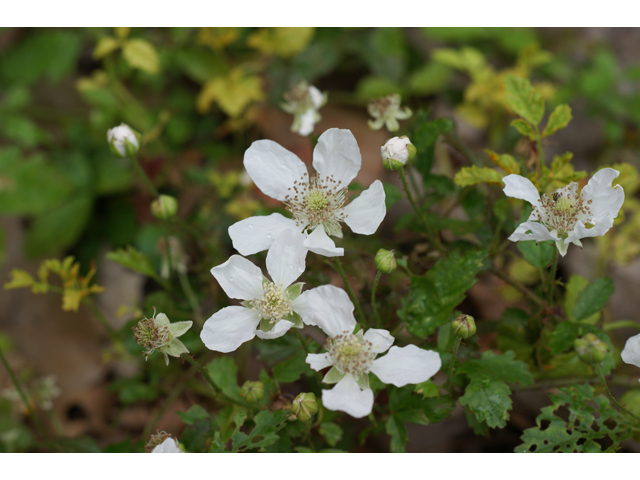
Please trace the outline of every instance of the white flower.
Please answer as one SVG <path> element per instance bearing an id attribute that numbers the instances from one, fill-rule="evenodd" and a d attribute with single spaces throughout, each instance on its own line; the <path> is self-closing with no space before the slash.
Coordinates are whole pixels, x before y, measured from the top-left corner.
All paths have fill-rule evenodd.
<path id="1" fill-rule="evenodd" d="M 519 175 L 512 174 L 503 178 L 505 194 L 511 197 L 526 200 L 534 207 L 528 220 L 518 226 L 508 240 L 515 241 L 533 240 L 539 241 L 554 240 L 562 257 L 566 254 L 569 243 L 581 246 L 580 238 L 600 236 L 604 235 L 612 226 L 624 201 L 624 192 L 621 186 L 611 187 L 611 183 L 620 173 L 608 167 L 596 172 L 578 196 L 576 182 L 572 182 L 567 186 L 557 190 L 551 195 L 543 194 L 542 198 L 531 181 Z M 589 229 L 586 224 L 592 225 Z"/>
<path id="2" fill-rule="evenodd" d="M 403 347 L 390 347 L 395 340 L 387 330 L 377 329 L 369 329 L 365 334 L 361 329 L 357 334 L 352 333 L 356 325 L 353 313 L 354 307 L 345 291 L 329 285 L 316 288 L 306 293 L 305 312 L 307 316 L 306 323 L 318 325 L 329 336 L 326 346 L 327 354 L 309 354 L 305 361 L 316 371 L 331 367 L 322 382 L 336 385 L 332 390 L 323 390 L 322 401 L 324 406 L 331 410 L 341 410 L 358 419 L 371 413 L 374 399 L 373 392 L 369 387 L 369 372 L 374 373 L 382 382 L 392 384 L 398 387 L 423 382 L 432 377 L 441 367 L 441 359 L 437 352 L 424 350 L 414 345 Z M 390 350 L 385 356 L 376 359 L 376 356 Z"/>
<path id="3" fill-rule="evenodd" d="M 126 124 L 122 123 L 121 125 L 108 130 L 107 137 L 108 142 L 114 155 L 122 157 L 133 156 L 137 153 L 140 145 L 140 141 L 139 134 L 133 130 Z"/>
<path id="4" fill-rule="evenodd" d="M 171 323 L 165 313 L 155 313 L 151 319 L 145 318 L 138 323 L 133 329 L 135 341 L 148 351 L 143 352 L 145 356 L 145 360 L 156 350 L 163 354 L 167 367 L 169 363 L 168 356 L 179 357 L 184 353 L 190 353 L 185 346 L 178 338 L 183 335 L 189 330 L 193 323 L 192 321 L 184 321 Z"/>
<path id="5" fill-rule="evenodd" d="M 294 115 L 294 119 L 291 130 L 303 136 L 307 136 L 312 133 L 315 125 L 321 118 L 317 110 L 327 102 L 327 96 L 318 90 L 316 87 L 308 85 L 306 81 L 302 81 L 290 91 L 285 93 L 284 97 L 287 102 L 281 105 L 285 111 Z"/>
<path id="6" fill-rule="evenodd" d="M 256 336 L 263 339 L 271 339 L 281 337 L 293 326 L 302 327 L 302 322 L 307 323 L 302 311 L 306 297 L 300 295 L 303 283 L 292 284 L 305 271 L 305 258 L 308 250 L 303 247 L 304 235 L 290 231 L 284 231 L 278 237 L 268 252 L 266 260 L 267 270 L 273 281 L 265 278 L 260 269 L 248 260 L 238 255 L 231 256 L 228 261 L 216 267 L 212 268 L 211 272 L 229 297 L 242 300 L 242 306 L 229 306 L 217 312 L 205 322 L 201 335 L 202 341 L 209 349 L 226 353 L 236 350 L 240 345 Z"/>
<path id="7" fill-rule="evenodd" d="M 158 445 L 153 449 L 151 453 L 185 453 L 180 449 L 177 441 L 170 437 L 165 439 L 162 443 Z"/>
<path id="8" fill-rule="evenodd" d="M 236 223 L 228 229 L 234 246 L 242 255 L 250 255 L 269 248 L 279 233 L 286 229 L 308 233 L 304 246 L 315 253 L 327 256 L 340 256 L 344 254 L 343 248 L 337 248 L 328 235 L 342 238 L 341 222 L 345 222 L 355 233 L 370 235 L 375 232 L 386 214 L 385 195 L 382 184 L 378 179 L 356 199 L 345 206 L 347 187 L 361 168 L 361 155 L 356 141 L 350 130 L 330 129 L 321 135 L 313 153 L 313 165 L 317 173 L 309 177 L 306 166 L 297 156 L 270 140 L 255 141 L 245 153 L 244 165 L 252 179 L 261 191 L 267 195 L 283 202 L 294 218 L 289 219 L 277 213 L 264 217 L 251 217 Z"/>
<path id="9" fill-rule="evenodd" d="M 368 124 L 371 129 L 377 130 L 381 128 L 384 124 L 389 132 L 393 132 L 398 130 L 400 126 L 397 120 L 403 120 L 408 118 L 412 115 L 412 111 L 407 107 L 400 109 L 401 97 L 399 94 L 393 94 L 375 100 L 371 100 L 368 106 L 368 111 L 374 120 L 369 120 Z"/>
<path id="10" fill-rule="evenodd" d="M 640 333 L 628 339 L 622 352 L 621 353 L 621 357 L 624 362 L 628 364 L 634 365 L 640 368 Z"/>

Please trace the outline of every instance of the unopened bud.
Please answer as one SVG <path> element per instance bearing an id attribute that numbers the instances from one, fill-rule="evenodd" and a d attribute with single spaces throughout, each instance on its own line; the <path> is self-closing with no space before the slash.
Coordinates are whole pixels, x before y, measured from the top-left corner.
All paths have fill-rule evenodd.
<path id="1" fill-rule="evenodd" d="M 177 212 L 178 208 L 178 204 L 177 200 L 173 197 L 168 195 L 160 195 L 157 199 L 152 202 L 150 208 L 153 216 L 161 220 L 166 220 L 175 216 Z"/>
<path id="2" fill-rule="evenodd" d="M 472 316 L 461 314 L 452 322 L 451 326 L 453 330 L 455 335 L 461 338 L 466 339 L 472 337 L 476 332 L 476 327 L 474 318 Z"/>
<path id="3" fill-rule="evenodd" d="M 254 403 L 260 400 L 264 397 L 264 384 L 259 381 L 254 382 L 250 381 L 246 381 L 243 385 L 241 389 L 240 394 L 248 403 Z"/>
<path id="4" fill-rule="evenodd" d="M 141 135 L 132 129 L 124 123 L 107 131 L 107 139 L 113 154 L 119 157 L 132 157 L 136 155 L 139 149 L 141 142 Z"/>
<path id="5" fill-rule="evenodd" d="M 579 358 L 586 364 L 593 365 L 603 362 L 608 351 L 608 345 L 597 337 L 594 333 L 589 333 L 584 336 L 575 340 L 574 343 L 574 348 Z"/>
<path id="6" fill-rule="evenodd" d="M 391 171 L 398 170 L 403 167 L 412 159 L 413 159 L 417 151 L 414 145 L 412 144 L 407 136 L 403 136 L 401 137 L 394 137 L 386 142 L 384 146 L 381 149 L 381 153 L 383 164 L 386 169 Z"/>
<path id="7" fill-rule="evenodd" d="M 318 406 L 315 394 L 313 393 L 300 393 L 294 400 L 291 407 L 291 412 L 299 421 L 303 422 L 307 421 L 318 412 Z"/>
<path id="8" fill-rule="evenodd" d="M 393 250 L 389 251 L 384 249 L 379 249 L 374 258 L 374 262 L 378 270 L 384 273 L 390 273 L 394 271 L 397 267 L 397 263 L 395 259 L 395 255 Z"/>

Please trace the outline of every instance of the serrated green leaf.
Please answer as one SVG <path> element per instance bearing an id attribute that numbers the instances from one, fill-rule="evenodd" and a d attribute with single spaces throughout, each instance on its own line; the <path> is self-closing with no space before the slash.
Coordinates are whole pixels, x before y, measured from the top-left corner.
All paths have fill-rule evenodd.
<path id="1" fill-rule="evenodd" d="M 305 351 L 302 351 L 277 364 L 274 369 L 274 377 L 281 383 L 292 383 L 298 380 L 303 373 L 307 371 L 309 367 L 305 361 L 306 355 Z"/>
<path id="2" fill-rule="evenodd" d="M 207 369 L 214 383 L 228 396 L 234 398 L 240 398 L 240 388 L 237 383 L 237 376 L 238 368 L 233 358 L 228 356 L 224 356 L 215 359 L 207 365 Z"/>
<path id="3" fill-rule="evenodd" d="M 526 429 L 521 438 L 523 443 L 515 448 L 514 452 L 536 452 L 540 453 L 559 452 L 613 452 L 619 448 L 620 443 L 631 436 L 631 429 L 628 420 L 611 406 L 608 399 L 603 395 L 597 395 L 593 387 L 587 384 L 561 388 L 558 394 L 549 395 L 553 405 L 542 408 L 542 412 L 536 419 L 537 427 Z M 565 407 L 569 412 L 569 417 L 566 421 L 555 413 L 560 407 Z"/>
<path id="4" fill-rule="evenodd" d="M 515 359 L 515 355 L 513 351 L 509 351 L 501 355 L 496 355 L 490 350 L 483 353 L 480 359 L 469 359 L 459 365 L 456 370 L 456 373 L 463 373 L 471 379 L 486 379 L 511 383 L 519 383 L 524 386 L 534 384 L 534 379 L 530 372 L 526 363 Z"/>
<path id="5" fill-rule="evenodd" d="M 546 126 L 542 134 L 544 137 L 549 136 L 553 134 L 557 131 L 561 129 L 566 127 L 572 118 L 571 108 L 567 104 L 558 105 L 550 115 Z"/>
<path id="6" fill-rule="evenodd" d="M 573 311 L 579 294 L 584 290 L 589 283 L 587 279 L 579 275 L 570 275 L 569 281 L 566 283 L 565 290 L 565 296 L 563 306 L 565 314 L 570 321 L 576 321 L 573 315 Z"/>
<path id="7" fill-rule="evenodd" d="M 239 452 L 251 449 L 265 447 L 273 444 L 280 438 L 276 433 L 287 425 L 286 420 L 288 414 L 282 410 L 278 410 L 274 412 L 264 411 L 259 412 L 254 418 L 255 426 L 249 435 L 244 434 L 237 429 L 232 436 L 233 452 Z"/>
<path id="8" fill-rule="evenodd" d="M 437 262 L 432 269 L 423 276 L 411 276 L 411 290 L 408 298 L 403 301 L 403 309 L 397 312 L 405 322 L 409 331 L 420 338 L 425 338 L 435 332 L 439 326 L 450 320 L 454 308 L 464 300 L 466 291 L 476 283 L 476 274 L 482 270 L 487 252 L 483 250 L 471 250 L 461 254 L 457 250 Z"/>
<path id="9" fill-rule="evenodd" d="M 519 241 L 516 245 L 518 249 L 523 255 L 527 262 L 534 267 L 539 268 L 546 268 L 551 264 L 556 253 L 556 248 L 554 242 L 547 241 L 543 242 L 529 241 Z"/>
<path id="10" fill-rule="evenodd" d="M 335 447 L 342 438 L 343 434 L 343 430 L 338 424 L 331 422 L 325 422 L 320 425 L 319 432 L 325 439 L 331 447 Z"/>
<path id="11" fill-rule="evenodd" d="M 131 67 L 140 69 L 152 74 L 158 73 L 159 67 L 159 57 L 153 45 L 147 41 L 142 39 L 135 38 L 124 41 L 122 54 L 125 60 Z"/>
<path id="12" fill-rule="evenodd" d="M 125 249 L 120 249 L 107 253 L 106 258 L 120 264 L 124 267 L 135 271 L 151 278 L 158 280 L 159 278 L 150 259 L 143 253 L 139 251 L 132 246 L 129 246 Z"/>
<path id="13" fill-rule="evenodd" d="M 578 337 L 580 330 L 580 324 L 568 321 L 559 324 L 554 330 L 550 336 L 548 346 L 553 354 L 558 354 L 573 347 L 574 340 Z"/>
<path id="14" fill-rule="evenodd" d="M 498 171 L 488 167 L 479 167 L 474 165 L 470 167 L 464 167 L 459 171 L 456 174 L 454 178 L 454 184 L 464 187 L 480 183 L 484 183 L 502 185 L 502 179 L 505 175 Z"/>
<path id="15" fill-rule="evenodd" d="M 581 321 L 600 311 L 605 305 L 614 291 L 614 287 L 612 279 L 608 278 L 597 278 L 578 295 L 573 311 L 573 316 L 576 321 Z"/>
<path id="16" fill-rule="evenodd" d="M 522 117 L 535 127 L 537 127 L 541 121 L 544 114 L 544 100 L 541 94 L 531 86 L 529 80 L 512 75 L 505 77 L 505 99 L 514 112 Z"/>
<path id="17" fill-rule="evenodd" d="M 525 121 L 521 119 L 516 119 L 511 122 L 510 125 L 517 129 L 520 134 L 527 137 L 533 141 L 537 141 L 539 135 L 531 125 Z"/>
<path id="18" fill-rule="evenodd" d="M 210 419 L 211 417 L 209 413 L 205 409 L 198 405 L 193 405 L 188 411 L 184 412 L 177 412 L 178 416 L 188 425 L 192 425 L 199 420 L 206 419 Z"/>
<path id="19" fill-rule="evenodd" d="M 497 153 L 487 149 L 485 151 L 488 155 L 493 163 L 501 168 L 508 174 L 520 174 L 520 165 L 511 155 L 505 154 L 497 154 Z"/>
<path id="20" fill-rule="evenodd" d="M 508 411 L 512 408 L 512 402 L 510 398 L 511 391 L 505 382 L 478 378 L 474 378 L 467 386 L 464 394 L 459 400 L 462 405 L 467 406 L 479 422 L 485 422 L 490 428 L 504 428 L 509 417 Z"/>
<path id="21" fill-rule="evenodd" d="M 385 427 L 386 433 L 391 436 L 390 449 L 391 453 L 405 453 L 406 451 L 405 447 L 408 437 L 404 422 L 394 415 L 391 415 L 386 422 Z"/>

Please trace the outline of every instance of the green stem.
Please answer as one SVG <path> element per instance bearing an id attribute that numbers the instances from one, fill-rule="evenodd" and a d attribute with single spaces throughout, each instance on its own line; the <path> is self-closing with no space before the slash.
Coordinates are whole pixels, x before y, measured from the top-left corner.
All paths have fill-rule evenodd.
<path id="1" fill-rule="evenodd" d="M 295 327 L 292 328 L 292 329 L 297 337 L 303 348 L 308 355 L 310 352 L 308 346 L 307 341 L 301 333 L 299 329 Z"/>
<path id="2" fill-rule="evenodd" d="M 23 390 L 15 374 L 9 364 L 1 348 L 0 349 L 0 358 L 16 389 L 29 415 L 33 420 L 40 436 L 43 439 L 47 438 L 42 424 L 32 404 Z"/>
<path id="3" fill-rule="evenodd" d="M 133 160 L 134 168 L 138 174 L 141 178 L 152 195 L 152 196 L 157 197 L 159 196 L 159 192 L 150 180 L 140 165 L 136 157 L 129 157 Z"/>
<path id="4" fill-rule="evenodd" d="M 371 303 L 375 320 L 378 327 L 381 327 L 382 325 L 375 299 L 376 292 L 382 273 L 381 271 L 378 271 L 375 278 L 372 286 L 371 297 Z"/>
<path id="5" fill-rule="evenodd" d="M 553 305 L 554 299 L 554 295 L 557 268 L 559 253 L 557 249 L 554 249 L 555 253 L 554 258 L 551 269 L 549 273 L 549 278 L 547 296 L 547 302 L 550 307 Z"/>
<path id="6" fill-rule="evenodd" d="M 338 258 L 339 257 L 334 257 L 334 261 L 333 264 L 335 269 L 341 277 L 347 291 L 351 300 L 355 307 L 358 315 L 363 326 L 366 324 L 366 318 L 364 314 L 361 306 L 350 285 L 347 278 L 341 263 Z"/>
<path id="7" fill-rule="evenodd" d="M 495 276 L 501 279 L 518 290 L 530 299 L 540 307 L 546 307 L 545 302 L 541 299 L 533 292 L 526 287 L 515 280 L 512 279 L 494 267 L 493 267 L 488 271 Z"/>
<path id="8" fill-rule="evenodd" d="M 640 421 L 640 417 L 629 411 L 622 405 L 618 402 L 610 391 L 607 384 L 601 364 L 597 364 L 593 366 L 593 367 L 599 379 L 603 389 L 607 396 L 611 401 L 615 409 L 624 414 L 633 418 L 638 421 Z"/>
<path id="9" fill-rule="evenodd" d="M 437 235 L 432 231 L 425 218 L 423 213 L 418 206 L 412 194 L 406 179 L 406 174 L 402 166 L 400 169 L 400 177 L 404 187 L 407 198 L 415 211 L 425 229 L 425 231 L 430 242 L 440 251 L 444 250 Z"/>
<path id="10" fill-rule="evenodd" d="M 450 384 L 453 378 L 455 370 L 455 364 L 459 347 L 461 343 L 462 339 L 461 337 L 456 337 L 453 348 L 451 361 L 449 366 L 447 378 L 447 383 Z"/>
<path id="11" fill-rule="evenodd" d="M 539 170 L 538 175 L 539 173 L 539 178 L 542 178 L 543 168 L 545 165 L 544 153 L 542 143 L 542 137 L 538 130 L 538 128 L 536 125 L 537 143 L 538 152 L 539 160 L 539 164 L 538 166 Z"/>
<path id="12" fill-rule="evenodd" d="M 195 319 L 199 325 L 203 325 L 203 318 L 200 306 L 188 280 L 188 278 L 184 272 L 178 272 L 179 281 L 191 308 Z"/>
<path id="13" fill-rule="evenodd" d="M 603 331 L 608 331 L 617 329 L 622 328 L 634 328 L 640 330 L 640 323 L 634 321 L 628 320 L 622 320 L 620 321 L 612 322 L 604 324 Z"/>
<path id="14" fill-rule="evenodd" d="M 103 327 L 107 332 L 111 340 L 115 344 L 120 344 L 120 339 L 118 333 L 112 328 L 105 316 L 96 306 L 94 302 L 91 298 L 85 297 L 82 301 L 92 312 L 96 318 Z"/>

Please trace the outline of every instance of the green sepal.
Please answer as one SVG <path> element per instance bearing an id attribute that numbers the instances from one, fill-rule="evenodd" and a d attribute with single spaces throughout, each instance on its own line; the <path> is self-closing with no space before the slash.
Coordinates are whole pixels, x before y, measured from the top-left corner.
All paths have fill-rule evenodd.
<path id="1" fill-rule="evenodd" d="M 369 375 L 368 373 L 364 373 L 356 377 L 356 381 L 359 387 L 363 390 L 369 389 L 370 388 L 369 383 Z"/>
<path id="2" fill-rule="evenodd" d="M 179 357 L 183 353 L 189 353 L 189 352 L 185 345 L 178 339 L 174 338 L 168 345 L 159 349 L 162 353 L 175 357 Z"/>
<path id="3" fill-rule="evenodd" d="M 276 322 L 271 322 L 271 320 L 267 318 L 262 318 L 259 324 L 259 329 L 263 332 L 268 332 L 272 330 L 275 326 Z"/>
<path id="4" fill-rule="evenodd" d="M 243 300 L 245 301 L 240 302 L 242 306 L 251 310 L 254 308 L 252 301 L 248 300 Z"/>
<path id="5" fill-rule="evenodd" d="M 131 142 L 126 138 L 125 138 L 123 143 L 124 143 L 125 152 L 127 153 L 127 156 L 131 157 L 135 157 L 138 151 L 138 148 Z M 139 138 L 137 142 L 140 142 Z"/>
<path id="6" fill-rule="evenodd" d="M 337 368 L 334 365 L 327 373 L 323 379 L 322 383 L 333 384 L 337 383 L 344 378 L 345 374 L 339 372 Z"/>
<path id="7" fill-rule="evenodd" d="M 343 238 L 343 235 L 341 226 L 336 222 L 337 223 L 329 224 L 323 224 L 323 226 L 326 232 L 329 236 L 334 236 L 338 238 Z"/>
<path id="8" fill-rule="evenodd" d="M 177 322 L 169 324 L 169 330 L 172 336 L 175 338 L 179 337 L 185 334 L 191 327 L 194 323 L 191 321 L 180 321 L 182 322 Z"/>
<path id="9" fill-rule="evenodd" d="M 282 319 L 293 323 L 295 328 L 303 328 L 304 325 L 300 315 L 295 312 L 293 312 L 289 315 L 288 315 Z"/>
<path id="10" fill-rule="evenodd" d="M 112 154 L 117 157 L 122 158 L 126 158 L 126 155 L 122 155 L 113 144 L 113 141 L 112 141 L 108 143 Z"/>
<path id="11" fill-rule="evenodd" d="M 292 301 L 299 297 L 302 291 L 303 285 L 304 287 L 304 282 L 299 282 L 289 286 L 286 290 L 286 292 L 290 300 Z"/>

